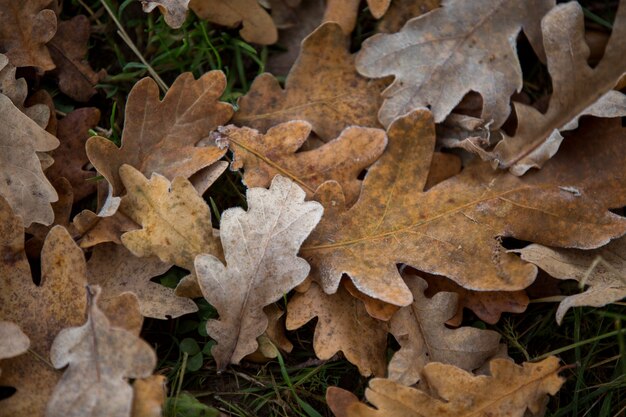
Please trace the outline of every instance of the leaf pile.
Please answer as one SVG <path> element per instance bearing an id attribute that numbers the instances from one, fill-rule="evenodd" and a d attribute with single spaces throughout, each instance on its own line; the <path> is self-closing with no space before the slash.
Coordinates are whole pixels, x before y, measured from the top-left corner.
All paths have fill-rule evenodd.
<path id="1" fill-rule="evenodd" d="M 353 55 L 350 48 L 360 6 L 359 1 L 317 1 L 317 13 L 307 14 L 312 2 L 293 0 L 144 0 L 143 11 L 161 10 L 168 25 L 181 28 L 190 12 L 216 25 L 239 28 L 242 39 L 261 45 L 281 44 L 297 28 L 316 27 L 270 59 L 293 63 L 282 85 L 273 73 L 260 74 L 234 106 L 221 98 L 232 87 L 223 71 L 179 74 L 161 96 L 162 80 L 138 80 L 125 100 L 122 140 L 99 127 L 101 110 L 90 106 L 62 112 L 63 101 L 101 103 L 99 83 L 107 74 L 94 71 L 86 59 L 94 16 L 61 20 L 62 3 L 50 0 L 0 1 L 0 386 L 15 388 L 15 393 L 0 401 L 0 416 L 157 416 L 163 406 L 163 377 L 155 372 L 157 353 L 141 336 L 144 318 L 167 320 L 193 313 L 208 302 L 217 312 L 201 329 L 214 342 L 205 363 L 199 349 L 191 349 L 199 367 L 218 373 L 249 360 L 289 359 L 290 334 L 315 319 L 310 342 L 315 355 L 323 362 L 342 355 L 365 377 L 374 376 L 364 394 L 369 406 L 341 387 L 328 388 L 326 399 L 335 416 L 502 416 L 543 415 L 549 395 L 555 395 L 565 380 L 557 357 L 515 365 L 499 332 L 469 325 L 462 312 L 467 307 L 485 323 L 496 324 L 503 313 L 523 313 L 529 301 L 526 291 L 542 270 L 559 280 L 574 279 L 587 290 L 559 298 L 558 323 L 572 306 L 603 306 L 626 298 L 626 219 L 618 213 L 626 204 L 626 133 L 619 118 L 626 116 L 626 95 L 615 89 L 626 70 L 626 1 L 621 1 L 610 36 L 596 64 L 590 64 L 582 8 L 577 2 L 555 5 L 554 0 L 470 1 L 444 0 L 438 8 L 428 2 L 401 0 L 367 0 L 376 30 Z M 537 100 L 522 90 L 525 76 L 517 49 L 522 31 L 538 62 L 546 62 L 552 94 Z M 217 182 L 228 166 L 241 177 L 246 207 L 217 208 Z M 171 289 L 154 278 L 183 271 L 187 274 Z M 43 88 L 52 79 L 58 83 L 54 98 Z"/>

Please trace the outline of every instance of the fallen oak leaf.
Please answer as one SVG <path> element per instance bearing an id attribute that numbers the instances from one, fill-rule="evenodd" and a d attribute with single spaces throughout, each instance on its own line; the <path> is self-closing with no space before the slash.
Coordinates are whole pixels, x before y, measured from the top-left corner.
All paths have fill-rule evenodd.
<path id="1" fill-rule="evenodd" d="M 405 25 L 408 20 L 426 13 L 440 6 L 440 0 L 393 0 L 388 9 L 377 25 L 377 32 L 384 33 L 392 33 L 397 32 Z"/>
<path id="2" fill-rule="evenodd" d="M 220 236 L 224 250 L 227 266 L 212 255 L 197 255 L 195 262 L 195 268 L 202 294 L 210 304 L 215 307 L 219 315 L 219 320 L 208 320 L 207 333 L 218 342 L 211 351 L 219 370 L 223 370 L 229 363 L 237 364 L 246 355 L 255 351 L 257 347 L 256 338 L 266 330 L 268 323 L 267 317 L 263 311 L 264 307 L 278 300 L 307 277 L 310 267 L 303 259 L 296 256 L 301 244 L 321 218 L 323 209 L 318 202 L 304 202 L 305 193 L 296 184 L 281 176 L 276 176 L 269 189 L 252 188 L 247 191 L 248 211 L 237 208 L 224 211 L 220 224 Z"/>
<path id="3" fill-rule="evenodd" d="M 186 18 L 190 0 L 141 0 L 142 4 L 142 8 L 144 12 L 148 13 L 158 7 L 161 13 L 163 14 L 165 22 L 171 27 L 177 29 L 181 27 Z"/>
<path id="4" fill-rule="evenodd" d="M 311 133 L 311 125 L 304 121 L 290 121 L 271 127 L 264 136 L 256 130 L 244 127 L 240 128 L 230 125 L 219 129 L 216 141 L 221 144 L 226 143 L 234 154 L 230 170 L 244 169 L 243 182 L 248 187 L 267 187 L 275 175 L 279 174 L 289 178 L 305 190 L 309 198 L 314 194 L 317 187 L 327 180 L 337 181 L 343 188 L 348 204 L 352 204 L 357 199 L 361 186 L 358 176 L 382 154 L 387 142 L 385 132 L 380 129 L 358 127 L 354 126 L 344 129 L 337 138 L 313 150 L 297 152 Z"/>
<path id="5" fill-rule="evenodd" d="M 498 173 L 482 163 L 470 164 L 459 174 L 423 192 L 435 144 L 433 123 L 429 111 L 418 110 L 396 120 L 388 130 L 388 146 L 382 157 L 368 170 L 359 199 L 348 211 L 334 183 L 320 187 L 316 198 L 325 205 L 325 217 L 299 251 L 312 266 L 312 275 L 328 293 L 335 293 L 343 273 L 347 273 L 359 291 L 369 296 L 397 306 L 409 305 L 414 298 L 397 271 L 396 265 L 403 263 L 425 272 L 446 276 L 466 288 L 484 291 L 510 291 L 524 289 L 535 279 L 537 268 L 504 251 L 498 240 L 498 236 L 508 236 L 553 246 L 588 248 L 597 247 L 626 232 L 626 220 L 607 210 L 612 207 L 621 207 L 626 201 L 625 173 L 621 171 L 623 157 L 620 130 L 585 143 L 585 135 L 573 140 L 562 157 L 531 177 L 522 179 L 507 173 Z M 580 190 L 578 197 L 562 189 L 564 183 Z"/>
<path id="6" fill-rule="evenodd" d="M 354 30 L 357 21 L 357 17 L 359 10 L 360 0 L 328 0 L 323 20 L 323 22 L 337 22 L 343 29 L 344 33 L 349 34 Z M 369 10 L 373 17 L 377 19 L 383 16 L 389 7 L 391 0 L 368 0 L 367 2 Z"/>
<path id="7" fill-rule="evenodd" d="M 0 360 L 14 357 L 22 354 L 26 352 L 30 345 L 30 341 L 28 337 L 20 328 L 17 324 L 7 321 L 0 321 Z M 0 369 L 0 375 L 1 373 L 1 367 Z"/>
<path id="8" fill-rule="evenodd" d="M 89 305 L 87 321 L 83 326 L 64 329 L 59 333 L 51 347 L 50 356 L 53 365 L 58 369 L 68 366 L 52 395 L 46 409 L 46 416 L 83 416 L 104 415 L 114 417 L 129 417 L 132 407 L 132 387 L 127 383 L 128 378 L 145 378 L 150 376 L 156 364 L 156 354 L 148 344 L 129 331 L 111 326 L 107 318 L 97 305 L 100 288 L 95 286 L 88 288 Z"/>
<path id="9" fill-rule="evenodd" d="M 354 58 L 348 51 L 348 39 L 336 23 L 325 23 L 304 39 L 300 55 L 291 70 L 282 89 L 275 77 L 267 73 L 259 75 L 252 84 L 249 92 L 238 100 L 239 110 L 234 116 L 233 120 L 236 125 L 251 127 L 263 132 L 280 123 L 295 120 L 306 120 L 313 126 L 313 131 L 325 141 L 336 138 L 346 127 L 353 125 L 365 127 L 380 127 L 375 114 L 381 103 L 380 93 L 386 81 L 382 80 L 372 81 L 361 76 L 355 71 Z"/>
<path id="10" fill-rule="evenodd" d="M 119 174 L 119 169 L 124 164 L 129 164 L 146 175 L 156 172 L 170 179 L 179 176 L 188 178 L 197 171 L 212 164 L 223 156 L 226 151 L 215 147 L 197 147 L 196 144 L 210 132 L 230 119 L 233 112 L 232 105 L 218 101 L 226 85 L 226 80 L 222 71 L 210 71 L 195 81 L 191 73 L 184 73 L 177 78 L 163 99 L 159 101 L 159 91 L 155 82 L 149 78 L 145 78 L 135 84 L 127 99 L 121 149 L 109 140 L 101 137 L 90 137 L 86 145 L 87 154 L 92 164 L 112 185 L 114 195 L 120 195 L 124 189 Z"/>
<path id="11" fill-rule="evenodd" d="M 327 391 L 326 400 L 336 417 L 371 417 L 383 415 L 389 417 L 456 417 L 523 416 L 528 409 L 533 416 L 540 415 L 548 395 L 554 395 L 566 380 L 559 376 L 559 360 L 555 357 L 549 357 L 538 363 L 526 362 L 521 367 L 506 359 L 493 359 L 490 364 L 491 376 L 475 376 L 451 365 L 432 363 L 426 365 L 423 372 L 425 381 L 433 392 L 432 396 L 421 390 L 404 386 L 391 380 L 377 378 L 370 381 L 365 397 L 376 409 L 371 408 L 359 402 L 356 396 L 340 388 L 330 387 Z"/>

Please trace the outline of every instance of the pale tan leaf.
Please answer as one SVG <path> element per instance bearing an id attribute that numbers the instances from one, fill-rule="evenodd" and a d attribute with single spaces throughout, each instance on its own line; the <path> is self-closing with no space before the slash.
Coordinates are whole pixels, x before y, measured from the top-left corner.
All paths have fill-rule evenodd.
<path id="1" fill-rule="evenodd" d="M 17 324 L 7 321 L 0 321 L 0 360 L 17 356 L 27 351 L 30 345 L 30 341 L 27 335 L 21 330 Z M 1 367 L 0 372 L 1 374 Z"/>
<path id="2" fill-rule="evenodd" d="M 6 55 L 0 53 L 0 93 L 6 95 L 13 103 L 16 107 L 34 121 L 41 127 L 45 129 L 50 118 L 50 111 L 45 104 L 35 104 L 28 107 L 25 105 L 28 93 L 28 86 L 24 78 L 16 78 L 16 67 L 10 63 Z"/>
<path id="3" fill-rule="evenodd" d="M 163 14 L 165 22 L 172 28 L 180 28 L 184 22 L 186 18 L 190 0 L 142 0 L 142 7 L 144 12 L 148 13 L 158 7 L 161 13 Z"/>
<path id="4" fill-rule="evenodd" d="M 237 364 L 246 355 L 255 351 L 257 347 L 256 338 L 266 330 L 269 321 L 262 308 L 276 301 L 304 280 L 308 274 L 310 267 L 303 259 L 297 257 L 299 247 L 321 218 L 323 209 L 318 202 L 304 202 L 305 193 L 296 184 L 281 176 L 275 176 L 269 190 L 253 187 L 247 191 L 248 212 L 238 208 L 225 210 L 221 218 L 220 236 L 226 259 L 226 267 L 213 255 L 199 255 L 195 261 L 195 268 L 202 293 L 209 303 L 215 307 L 219 314 L 219 320 L 208 320 L 207 333 L 219 343 L 211 350 L 219 369 L 224 369 L 228 363 Z"/>

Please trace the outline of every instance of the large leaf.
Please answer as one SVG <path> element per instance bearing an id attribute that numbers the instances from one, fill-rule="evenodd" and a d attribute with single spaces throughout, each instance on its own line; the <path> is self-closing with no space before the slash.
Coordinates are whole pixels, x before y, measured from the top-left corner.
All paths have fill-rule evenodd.
<path id="1" fill-rule="evenodd" d="M 269 321 L 263 311 L 264 307 L 278 300 L 306 278 L 310 268 L 307 262 L 296 256 L 300 246 L 321 218 L 323 209 L 318 202 L 304 202 L 305 192 L 295 184 L 282 176 L 276 176 L 269 189 L 253 188 L 247 191 L 248 212 L 239 208 L 226 210 L 221 217 L 220 236 L 224 250 L 227 266 L 212 255 L 200 255 L 196 257 L 195 268 L 202 293 L 209 303 L 215 307 L 219 314 L 219 320 L 208 320 L 206 332 L 219 343 L 211 349 L 219 370 L 224 368 L 229 363 L 237 364 L 246 355 L 255 351 L 257 347 L 256 338 L 264 332 Z"/>

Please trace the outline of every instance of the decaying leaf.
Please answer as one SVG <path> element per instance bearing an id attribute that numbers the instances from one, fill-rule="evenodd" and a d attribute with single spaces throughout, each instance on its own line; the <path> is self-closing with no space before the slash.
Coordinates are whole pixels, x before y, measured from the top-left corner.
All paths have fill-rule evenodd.
<path id="1" fill-rule="evenodd" d="M 328 180 L 337 181 L 343 188 L 348 204 L 355 202 L 361 189 L 361 182 L 358 178 L 361 172 L 372 164 L 383 152 L 386 145 L 386 136 L 384 130 L 354 126 L 346 128 L 337 138 L 313 150 L 301 152 L 296 152 L 304 143 L 311 132 L 311 124 L 303 121 L 290 121 L 270 128 L 265 135 L 246 127 L 240 128 L 230 125 L 219 130 L 219 142 L 226 141 L 234 155 L 230 168 L 234 170 L 244 169 L 243 180 L 247 187 L 267 187 L 275 175 L 279 174 L 289 178 L 305 190 L 308 197 L 312 196 L 319 185 Z"/>
<path id="2" fill-rule="evenodd" d="M 167 393 L 166 384 L 166 377 L 162 375 L 152 375 L 152 376 L 135 380 L 133 384 L 133 405 L 131 417 L 163 417 L 162 408 L 166 398 Z"/>
<path id="3" fill-rule="evenodd" d="M 444 323 L 456 313 L 458 297 L 455 293 L 441 292 L 429 299 L 423 294 L 428 285 L 421 277 L 407 277 L 407 284 L 413 293 L 414 299 L 412 305 L 399 309 L 390 321 L 390 330 L 400 345 L 400 350 L 394 354 L 388 366 L 388 378 L 404 385 L 412 385 L 420 380 L 422 371 L 428 363 L 437 362 L 453 365 L 462 369 L 471 371 L 481 366 L 498 351 L 500 336 L 497 332 L 469 327 L 454 329 L 448 329 Z"/>
<path id="4" fill-rule="evenodd" d="M 359 10 L 360 0 L 328 0 L 323 22 L 335 22 L 339 23 L 345 33 L 350 34 L 354 29 L 356 23 Z M 384 15 L 388 8 L 392 0 L 368 0 L 367 3 L 372 16 L 377 19 Z"/>
<path id="5" fill-rule="evenodd" d="M 222 157 L 225 151 L 215 147 L 195 147 L 196 144 L 218 126 L 227 122 L 233 114 L 232 105 L 218 101 L 226 85 L 225 75 L 220 71 L 210 71 L 195 81 L 191 73 L 186 73 L 179 76 L 161 102 L 157 84 L 150 78 L 144 78 L 135 85 L 129 94 L 126 107 L 121 149 L 109 140 L 101 137 L 93 137 L 88 140 L 86 146 L 87 155 L 94 166 L 109 182 L 113 187 L 114 196 L 122 193 L 123 187 L 119 174 L 120 167 L 124 164 L 129 164 L 146 175 L 156 172 L 170 179 L 179 176 L 187 178 L 201 169 L 210 165 Z"/>
<path id="6" fill-rule="evenodd" d="M 47 417 L 66 416 L 96 416 L 125 417 L 131 414 L 133 389 L 127 382 L 128 378 L 145 378 L 150 376 L 156 364 L 156 354 L 146 342 L 124 329 L 112 327 L 107 318 L 97 305 L 100 287 L 88 287 L 89 298 L 88 319 L 83 326 L 64 329 L 56 337 L 50 351 L 51 363 L 58 369 L 68 366 L 53 393 L 47 406 L 46 413 Z"/>
<path id="7" fill-rule="evenodd" d="M 186 19 L 189 2 L 191 0 L 142 0 L 142 7 L 144 12 L 148 13 L 158 7 L 158 8 L 163 15 L 166 23 L 173 28 L 180 28 Z"/>
<path id="8" fill-rule="evenodd" d="M 265 45 L 269 45 L 275 43 L 278 38 L 277 30 L 271 17 L 259 3 L 257 0 L 191 0 L 189 7 L 200 17 L 214 23 L 229 27 L 243 26 L 239 33 L 243 39 L 249 42 Z"/>
<path id="9" fill-rule="evenodd" d="M 114 215 L 102 217 L 95 213 L 89 210 L 84 210 L 75 216 L 72 223 L 80 235 L 78 242 L 81 248 L 88 248 L 103 243 L 111 242 L 117 244 L 122 244 L 121 239 L 122 234 L 126 232 L 138 229 L 139 227 L 135 222 L 118 210 Z"/>
<path id="10" fill-rule="evenodd" d="M 327 295 L 317 284 L 313 283 L 306 293 L 297 293 L 290 301 L 287 308 L 287 318 L 286 325 L 288 330 L 297 329 L 316 317 L 318 318 L 313 343 L 316 356 L 323 360 L 329 359 L 339 351 L 343 352 L 347 360 L 357 366 L 361 374 L 365 376 L 375 375 L 383 376 L 386 370 L 387 324 L 371 317 L 367 313 L 361 301 L 351 296 L 349 292 L 342 287 L 334 295 Z"/>
<path id="11" fill-rule="evenodd" d="M 6 54 L 12 64 L 17 67 L 32 66 L 37 67 L 41 72 L 53 69 L 55 66 L 45 45 L 53 38 L 57 28 L 57 20 L 55 12 L 50 9 L 54 0 L 24 0 L 20 1 L 8 0 L 0 0 L 0 42 L 0 51 Z"/>
<path id="12" fill-rule="evenodd" d="M 217 363 L 218 369 L 224 369 L 228 363 L 237 364 L 246 355 L 255 351 L 257 347 L 256 338 L 264 332 L 269 322 L 262 308 L 278 300 L 307 277 L 310 267 L 303 259 L 296 256 L 301 244 L 321 218 L 323 209 L 318 202 L 304 202 L 305 192 L 294 183 L 284 177 L 276 176 L 269 189 L 252 188 L 247 191 L 248 212 L 238 208 L 225 210 L 221 218 L 220 236 L 224 250 L 227 267 L 213 255 L 199 255 L 195 261 L 195 268 L 202 293 L 209 303 L 215 307 L 219 314 L 219 320 L 208 320 L 207 333 L 219 343 L 212 348 L 212 354 Z"/>
<path id="13" fill-rule="evenodd" d="M 490 364 L 491 376 L 477 376 L 453 366 L 439 363 L 430 363 L 424 368 L 423 375 L 429 387 L 433 392 L 433 397 L 418 389 L 403 386 L 396 382 L 386 379 L 372 379 L 365 393 L 366 398 L 377 410 L 358 402 L 357 398 L 347 391 L 333 387 L 328 389 L 326 397 L 328 404 L 337 417 L 372 417 L 376 416 L 397 417 L 455 417 L 524 416 L 527 409 L 534 416 L 541 414 L 548 394 L 554 395 L 566 380 L 558 376 L 559 368 L 559 360 L 555 357 L 549 357 L 538 363 L 525 363 L 521 367 L 506 359 L 493 359 Z"/>
<path id="14" fill-rule="evenodd" d="M 58 199 L 57 193 L 44 174 L 37 152 L 51 151 L 59 145 L 59 141 L 39 126 L 15 106 L 7 96 L 0 94 L 0 149 L 0 195 L 6 199 L 17 215 L 21 216 L 27 228 L 33 222 L 45 224 L 51 224 L 54 218 L 53 211 L 50 204 Z"/>
<path id="15" fill-rule="evenodd" d="M 193 301 L 187 298 L 177 297 L 173 290 L 149 280 L 166 272 L 172 266 L 154 257 L 144 258 L 138 258 L 120 245 L 105 243 L 95 247 L 91 258 L 88 263 L 88 278 L 90 283 L 102 287 L 101 305 L 105 305 L 114 297 L 125 291 L 131 291 L 138 297 L 141 314 L 146 317 L 165 319 L 169 317 L 174 318 L 189 313 L 197 311 L 197 307 Z"/>
<path id="16" fill-rule="evenodd" d="M 314 132 L 326 141 L 336 138 L 347 126 L 380 127 L 375 114 L 381 103 L 380 93 L 385 84 L 384 80 L 371 81 L 357 74 L 354 65 L 354 57 L 348 51 L 348 39 L 336 23 L 326 23 L 318 28 L 303 41 L 300 55 L 285 81 L 285 89 L 281 88 L 279 83 L 271 74 L 265 73 L 256 78 L 247 94 L 239 99 L 238 104 L 240 108 L 233 118 L 235 124 L 254 128 L 264 132 L 277 124 L 293 120 L 305 120 L 311 123 Z"/>
<path id="17" fill-rule="evenodd" d="M 0 360 L 14 357 L 26 352 L 30 345 L 30 341 L 27 335 L 23 333 L 19 326 L 12 322 L 6 321 L 0 321 Z M 0 372 L 1 374 L 1 367 Z"/>
<path id="18" fill-rule="evenodd" d="M 535 279 L 536 268 L 504 250 L 498 240 L 501 235 L 553 246 L 585 248 L 597 247 L 626 232 L 626 220 L 608 211 L 610 207 L 620 207 L 626 203 L 626 174 L 623 170 L 622 131 L 587 139 L 584 134 L 572 140 L 566 151 L 543 170 L 527 178 L 519 178 L 507 173 L 497 172 L 480 162 L 468 165 L 460 174 L 438 184 L 426 192 L 422 192 L 427 179 L 435 142 L 433 121 L 428 110 L 418 110 L 393 122 L 388 131 L 388 146 L 382 157 L 368 170 L 359 199 L 348 211 L 335 183 L 321 187 L 316 198 L 326 206 L 324 217 L 300 251 L 312 266 L 312 274 L 329 294 L 336 291 L 343 273 L 348 274 L 359 291 L 369 296 L 397 306 L 409 305 L 414 298 L 397 271 L 396 264 L 404 263 L 426 272 L 449 277 L 465 288 L 484 291 L 510 291 L 523 289 Z M 577 194 L 564 190 L 563 186 L 575 187 Z M 599 126 L 589 125 L 590 133 Z"/>
<path id="19" fill-rule="evenodd" d="M 593 68 L 588 63 L 589 50 L 584 37 L 584 19 L 582 7 L 576 2 L 558 5 L 545 16 L 542 22 L 544 45 L 547 57 L 547 63 L 552 81 L 553 91 L 547 112 L 543 114 L 531 106 L 515 103 L 518 125 L 515 135 L 511 137 L 505 136 L 486 157 L 493 160 L 500 168 L 507 168 L 516 175 L 521 175 L 531 168 L 539 168 L 556 153 L 563 139 L 561 132 L 578 128 L 578 119 L 584 115 L 593 115 L 599 117 L 618 117 L 626 115 L 626 95 L 612 89 L 626 71 L 624 56 L 626 52 L 626 2 L 621 1 L 615 20 L 612 35 L 606 47 L 602 60 Z"/>
<path id="20" fill-rule="evenodd" d="M 522 86 L 522 73 L 516 54 L 516 38 L 522 28 L 533 45 L 540 49 L 540 19 L 554 4 L 554 0 L 518 0 L 502 2 L 469 2 L 462 0 L 448 0 L 442 2 L 442 7 L 409 21 L 400 32 L 393 34 L 377 34 L 365 40 L 356 61 L 356 67 L 360 73 L 369 77 L 381 77 L 395 75 L 395 82 L 383 93 L 385 101 L 379 112 L 379 119 L 386 127 L 397 117 L 417 108 L 430 106 L 436 122 L 441 122 L 469 91 L 479 92 L 483 98 L 482 119 L 493 120 L 493 128 L 501 126 L 510 113 L 509 100 L 514 91 L 520 91 Z"/>
<path id="21" fill-rule="evenodd" d="M 521 254 L 522 259 L 533 263 L 554 277 L 560 279 L 574 279 L 580 282 L 581 286 L 589 286 L 586 290 L 579 294 L 568 296 L 560 303 L 556 313 L 557 323 L 561 324 L 566 313 L 572 307 L 588 306 L 601 307 L 619 300 L 626 298 L 626 238 L 622 237 L 611 242 L 605 246 L 591 251 L 585 251 L 573 249 L 559 249 L 533 244 L 515 251 Z"/>

